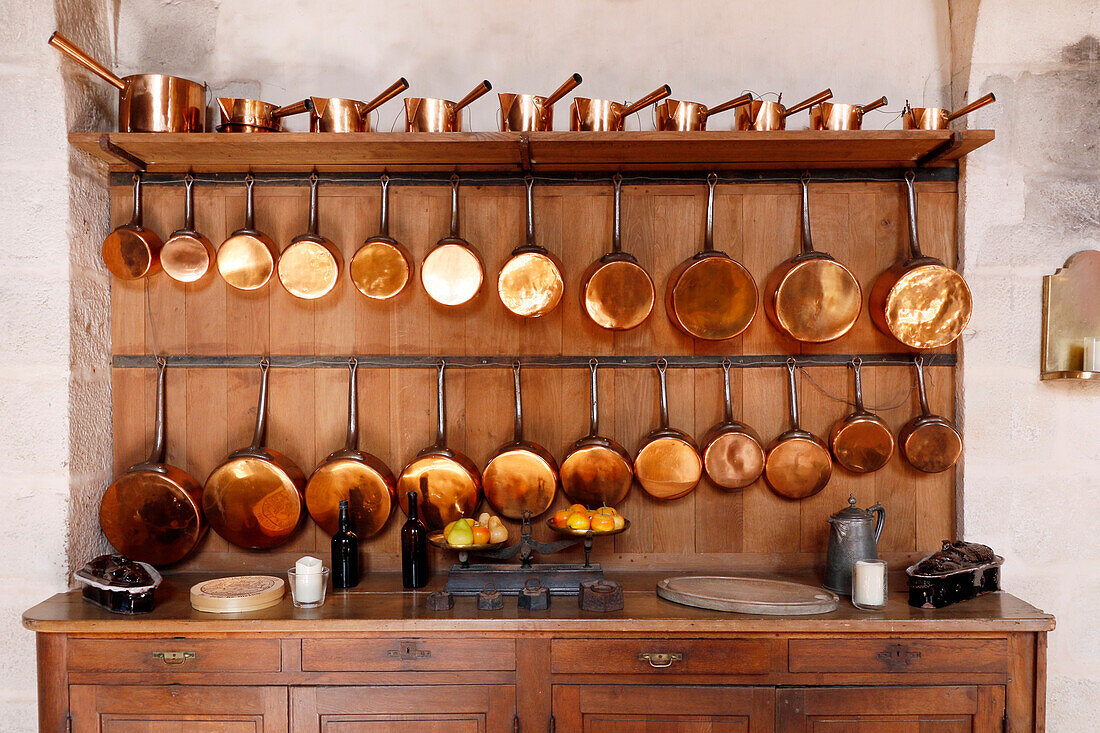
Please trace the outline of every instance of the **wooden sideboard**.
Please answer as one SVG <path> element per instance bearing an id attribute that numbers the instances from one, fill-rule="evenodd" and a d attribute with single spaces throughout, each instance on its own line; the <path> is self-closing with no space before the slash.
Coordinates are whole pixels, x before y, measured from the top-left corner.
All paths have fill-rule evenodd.
<path id="1" fill-rule="evenodd" d="M 191 610 L 187 589 L 205 575 L 170 575 L 158 592 L 158 608 L 146 617 L 114 616 L 82 600 L 78 592 L 59 594 L 25 612 L 24 625 L 37 633 L 41 732 L 122 733 L 173 731 L 293 733 L 388 731 L 762 731 L 869 732 L 1042 731 L 1044 715 L 1046 635 L 1055 619 L 1011 595 L 998 592 L 941 610 L 910 609 L 902 592 L 892 593 L 885 612 L 860 612 L 845 601 L 834 613 L 809 617 L 769 617 L 728 614 L 679 606 L 656 597 L 653 584 L 667 573 L 615 573 L 626 589 L 626 610 L 607 614 L 579 611 L 574 597 L 554 597 L 549 611 L 521 612 L 511 598 L 501 611 L 478 611 L 473 598 L 458 598 L 452 611 L 434 612 L 424 606 L 427 593 L 442 582 L 441 572 L 425 591 L 401 592 L 395 574 L 371 574 L 356 590 L 331 595 L 322 609 L 294 609 L 288 596 L 277 607 L 250 614 L 218 616 Z"/>

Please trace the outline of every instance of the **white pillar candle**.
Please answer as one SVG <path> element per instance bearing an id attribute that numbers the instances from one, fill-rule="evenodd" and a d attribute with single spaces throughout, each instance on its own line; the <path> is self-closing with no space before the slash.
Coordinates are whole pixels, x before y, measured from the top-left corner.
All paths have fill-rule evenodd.
<path id="1" fill-rule="evenodd" d="M 297 561 L 295 567 L 295 579 L 294 598 L 300 603 L 317 603 L 323 598 L 323 586 L 324 582 L 323 565 L 321 560 L 310 556 L 305 556 Z"/>
<path id="2" fill-rule="evenodd" d="M 853 581 L 852 602 L 858 607 L 883 607 L 886 602 L 886 562 L 879 560 L 865 560 L 856 562 L 853 569 Z"/>
<path id="3" fill-rule="evenodd" d="M 1083 338 L 1083 348 L 1082 371 L 1100 371 L 1100 339 L 1090 338 Z"/>

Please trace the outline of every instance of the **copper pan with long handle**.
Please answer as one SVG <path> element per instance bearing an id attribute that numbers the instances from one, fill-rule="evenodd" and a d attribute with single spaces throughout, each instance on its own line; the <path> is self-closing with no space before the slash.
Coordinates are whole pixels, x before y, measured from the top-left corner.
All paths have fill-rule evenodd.
<path id="1" fill-rule="evenodd" d="M 319 234 L 318 215 L 318 178 L 315 173 L 310 176 L 309 220 L 307 232 L 294 238 L 279 256 L 277 267 L 278 278 L 286 290 L 294 297 L 305 300 L 314 300 L 325 296 L 335 288 L 343 263 L 341 252 L 333 242 Z"/>
<path id="2" fill-rule="evenodd" d="M 535 318 L 547 315 L 560 303 L 564 290 L 564 281 L 561 264 L 556 257 L 543 247 L 536 243 L 534 226 L 533 203 L 533 177 L 529 175 L 525 177 L 526 195 L 526 242 L 515 248 L 499 273 L 497 289 L 501 301 L 507 310 L 522 317 Z"/>
<path id="3" fill-rule="evenodd" d="M 939 130 L 948 129 L 951 121 L 997 101 L 993 93 L 988 93 L 959 109 L 952 112 L 942 108 L 935 108 L 911 107 L 907 100 L 902 116 L 903 130 Z"/>
<path id="4" fill-rule="evenodd" d="M 166 275 L 177 282 L 186 283 L 196 282 L 204 277 L 211 269 L 216 257 L 215 249 L 209 239 L 195 229 L 194 214 L 193 176 L 189 173 L 185 177 L 185 198 L 184 225 L 170 235 L 163 245 L 160 254 L 161 265 Z"/>
<path id="5" fill-rule="evenodd" d="M 160 257 L 163 243 L 157 234 L 143 225 L 142 200 L 142 176 L 135 173 L 133 177 L 133 206 L 131 220 L 113 230 L 104 240 L 101 250 L 102 257 L 107 268 L 114 276 L 122 280 L 139 280 L 155 274 L 162 269 Z"/>
<path id="6" fill-rule="evenodd" d="M 312 112 L 314 106 L 312 100 L 308 98 L 287 105 L 281 106 L 259 100 L 243 98 L 217 98 L 216 102 L 221 116 L 221 123 L 216 128 L 219 133 L 251 133 L 278 132 L 282 130 L 282 121 L 285 117 Z"/>
<path id="7" fill-rule="evenodd" d="M 656 129 L 660 131 L 699 131 L 706 130 L 707 120 L 713 115 L 751 103 L 753 99 L 752 93 L 747 93 L 710 108 L 698 102 L 683 101 L 668 99 L 655 106 L 656 124 Z"/>
<path id="8" fill-rule="evenodd" d="M 832 94 L 831 89 L 826 89 L 788 108 L 781 104 L 781 101 L 769 101 L 758 99 L 737 108 L 734 123 L 734 130 L 776 131 L 786 129 L 786 118 L 831 98 Z"/>
<path id="9" fill-rule="evenodd" d="M 372 300 L 389 300 L 402 292 L 412 278 L 413 262 L 408 250 L 389 234 L 388 218 L 389 200 L 389 177 L 384 174 L 380 178 L 381 188 L 380 221 L 378 233 L 368 238 L 355 253 L 349 263 L 349 274 L 357 290 Z"/>
<path id="10" fill-rule="evenodd" d="M 674 500 L 687 495 L 695 489 L 701 479 L 703 471 L 703 462 L 695 442 L 686 432 L 669 426 L 666 378 L 667 360 L 662 358 L 657 361 L 659 380 L 659 426 L 647 435 L 636 452 L 634 460 L 634 472 L 640 486 L 652 497 L 662 500 Z"/>
<path id="11" fill-rule="evenodd" d="M 905 424 L 899 433 L 898 441 L 902 454 L 913 467 L 925 473 L 937 473 L 945 471 L 953 467 L 961 456 L 963 446 L 961 433 L 951 421 L 930 411 L 926 393 L 922 357 L 916 356 L 914 361 L 918 394 L 921 409 L 921 413 Z"/>
<path id="12" fill-rule="evenodd" d="M 556 90 L 547 97 L 527 94 L 499 93 L 500 111 L 500 127 L 503 132 L 549 131 L 553 129 L 553 105 L 578 86 L 583 81 L 580 74 L 574 73 Z"/>
<path id="13" fill-rule="evenodd" d="M 764 475 L 769 486 L 779 495 L 789 499 L 802 499 L 814 495 L 826 487 L 832 475 L 832 459 L 828 448 L 824 442 L 815 435 L 801 428 L 799 421 L 798 398 L 794 359 L 787 362 L 788 374 L 789 402 L 791 428 L 772 441 L 767 451 Z"/>
<path id="14" fill-rule="evenodd" d="M 878 109 L 888 104 L 887 96 L 883 96 L 871 102 L 863 105 L 822 102 L 811 108 L 810 113 L 811 129 L 837 131 L 862 129 L 862 121 L 865 113 Z"/>
<path id="15" fill-rule="evenodd" d="M 632 457 L 618 442 L 599 434 L 597 359 L 592 359 L 589 364 L 591 381 L 590 418 L 590 429 L 588 434 L 572 444 L 561 464 L 561 482 L 563 491 L 569 499 L 590 508 L 617 505 L 625 499 L 631 488 L 634 476 Z"/>
<path id="16" fill-rule="evenodd" d="M 254 209 L 254 177 L 249 173 L 245 178 L 246 189 L 245 212 L 245 220 L 243 226 L 231 234 L 218 248 L 216 262 L 219 273 L 226 283 L 236 289 L 248 291 L 259 289 L 268 283 L 274 271 L 279 258 L 279 252 L 271 237 L 256 229 Z"/>
<path id="17" fill-rule="evenodd" d="M 470 302 L 478 296 L 484 281 L 484 266 L 480 255 L 474 247 L 459 235 L 459 178 L 456 174 L 451 176 L 451 218 L 449 235 L 441 239 L 425 257 L 420 269 L 421 283 L 429 297 L 436 303 L 446 306 L 460 306 Z"/>
<path id="18" fill-rule="evenodd" d="M 608 100 L 576 97 L 572 103 L 570 127 L 571 131 L 624 131 L 626 117 L 671 95 L 671 88 L 664 84 L 630 105 Z"/>
<path id="19" fill-rule="evenodd" d="M 310 132 L 371 132 L 371 112 L 409 87 L 407 80 L 403 76 L 369 102 L 364 102 L 352 99 L 311 97 L 312 109 L 310 119 Z"/>
<path id="20" fill-rule="evenodd" d="M 434 98 L 414 98 L 410 97 L 405 99 L 406 125 L 406 132 L 460 132 L 463 128 L 463 117 L 461 113 L 464 108 L 491 90 L 492 86 L 488 80 L 484 80 L 457 103 L 449 100 Z"/>
<path id="21" fill-rule="evenodd" d="M 730 387 L 729 373 L 732 363 L 728 358 L 723 360 L 724 404 L 724 416 L 722 421 L 707 431 L 703 439 L 703 463 L 708 476 L 719 488 L 728 491 L 744 488 L 757 480 L 764 471 L 765 452 L 759 436 L 753 429 L 735 420 L 733 416 Z"/>
<path id="22" fill-rule="evenodd" d="M 854 375 L 854 411 L 833 425 L 830 436 L 830 444 L 835 461 L 849 471 L 856 473 L 867 473 L 879 470 L 890 460 L 895 448 L 894 437 L 888 425 L 879 417 L 866 409 L 863 401 L 861 371 L 862 359 L 856 358 L 851 363 Z"/>

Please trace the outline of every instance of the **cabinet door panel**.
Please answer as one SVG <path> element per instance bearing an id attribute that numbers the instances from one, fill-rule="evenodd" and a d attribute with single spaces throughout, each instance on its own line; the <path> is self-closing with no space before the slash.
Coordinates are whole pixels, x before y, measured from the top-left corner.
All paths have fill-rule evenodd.
<path id="1" fill-rule="evenodd" d="M 291 689 L 291 717 L 294 731 L 328 733 L 374 733 L 399 729 L 405 733 L 435 733 L 444 731 L 462 733 L 493 733 L 512 730 L 515 713 L 515 687 L 508 685 L 404 685 L 400 686 L 307 687 Z"/>
<path id="2" fill-rule="evenodd" d="M 779 723 L 777 729 L 783 733 L 983 733 L 999 729 L 1004 712 L 1004 688 L 997 686 L 837 687 L 780 689 L 777 693 Z"/>
<path id="3" fill-rule="evenodd" d="M 555 686 L 553 690 L 553 712 L 557 730 L 590 733 L 615 733 L 642 730 L 652 733 L 759 733 L 773 730 L 774 710 L 774 691 L 770 688 L 665 685 L 617 685 L 611 686 L 579 685 L 575 686 Z"/>
<path id="4" fill-rule="evenodd" d="M 287 733 L 287 693 L 285 687 L 179 686 L 74 685 L 69 688 L 73 733 Z"/>

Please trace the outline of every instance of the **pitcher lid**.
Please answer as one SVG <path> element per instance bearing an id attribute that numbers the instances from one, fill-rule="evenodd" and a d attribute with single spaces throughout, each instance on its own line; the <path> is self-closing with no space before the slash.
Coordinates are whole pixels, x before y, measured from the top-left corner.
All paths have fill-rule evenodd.
<path id="1" fill-rule="evenodd" d="M 832 515 L 828 521 L 841 520 L 849 521 L 858 520 L 870 520 L 874 518 L 873 512 L 867 510 L 861 509 L 856 506 L 857 501 L 853 494 L 849 496 L 848 506 Z"/>

